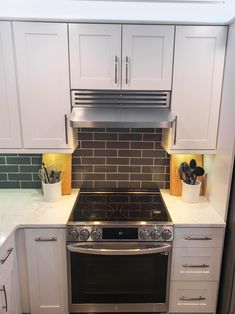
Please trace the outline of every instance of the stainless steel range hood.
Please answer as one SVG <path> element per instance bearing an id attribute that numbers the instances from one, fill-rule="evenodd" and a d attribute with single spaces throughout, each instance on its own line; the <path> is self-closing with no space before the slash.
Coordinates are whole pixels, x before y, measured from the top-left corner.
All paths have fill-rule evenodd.
<path id="1" fill-rule="evenodd" d="M 98 90 L 94 91 L 80 90 L 74 90 L 72 93 L 72 104 L 73 108 L 70 118 L 71 127 L 116 127 L 157 128 L 167 128 L 172 127 L 172 124 L 175 118 L 171 113 L 169 108 L 170 98 L 170 92 L 142 91 L 108 91 Z"/>

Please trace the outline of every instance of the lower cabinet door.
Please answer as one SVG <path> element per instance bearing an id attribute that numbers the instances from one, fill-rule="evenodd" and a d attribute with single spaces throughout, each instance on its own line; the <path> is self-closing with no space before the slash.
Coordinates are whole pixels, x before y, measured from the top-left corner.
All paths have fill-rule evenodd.
<path id="1" fill-rule="evenodd" d="M 65 229 L 26 229 L 25 232 L 28 273 L 29 295 L 31 307 L 31 314 L 64 314 L 68 313 L 67 282 L 66 253 L 66 242 Z"/>
<path id="2" fill-rule="evenodd" d="M 18 286 L 16 285 L 15 276 L 16 274 L 13 268 L 6 273 L 5 272 L 4 277 L 1 278 L 1 283 L 0 287 L 1 291 L 0 304 L 1 310 L 0 308 L 0 313 L 3 314 L 7 313 L 8 314 L 18 314 L 22 313 L 20 306 L 18 297 L 17 293 L 19 292 L 18 290 Z"/>
<path id="3" fill-rule="evenodd" d="M 217 288 L 218 282 L 187 282 L 179 281 L 181 282 L 173 281 L 172 283 L 170 297 L 170 313 L 213 313 L 215 312 L 217 292 Z"/>

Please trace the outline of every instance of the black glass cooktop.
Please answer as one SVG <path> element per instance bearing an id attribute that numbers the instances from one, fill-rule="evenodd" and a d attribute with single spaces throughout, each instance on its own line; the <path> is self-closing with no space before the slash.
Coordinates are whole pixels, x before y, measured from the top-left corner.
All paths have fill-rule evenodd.
<path id="1" fill-rule="evenodd" d="M 75 204 L 71 219 L 73 221 L 122 221 L 147 221 L 166 222 L 171 221 L 159 190 L 153 189 L 155 190 L 113 190 L 105 191 L 81 190 Z"/>

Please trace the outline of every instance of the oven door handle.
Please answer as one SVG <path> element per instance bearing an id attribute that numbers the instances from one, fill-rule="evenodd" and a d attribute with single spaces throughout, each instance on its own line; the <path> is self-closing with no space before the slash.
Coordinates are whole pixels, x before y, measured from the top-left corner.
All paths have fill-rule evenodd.
<path id="1" fill-rule="evenodd" d="M 85 244 L 77 244 L 73 245 L 67 245 L 67 247 L 68 251 L 86 254 L 105 255 L 136 255 L 153 254 L 158 253 L 169 252 L 171 248 L 171 245 L 166 244 L 158 246 L 146 247 L 146 246 L 135 248 L 126 248 L 120 249 L 100 247 L 98 248 L 94 246 L 96 245 L 90 245 L 90 247 L 86 246 L 83 245 Z"/>

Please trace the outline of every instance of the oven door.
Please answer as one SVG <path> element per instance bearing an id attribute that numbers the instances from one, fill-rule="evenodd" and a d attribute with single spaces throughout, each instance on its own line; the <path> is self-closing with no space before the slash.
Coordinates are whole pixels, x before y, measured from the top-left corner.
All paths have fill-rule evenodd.
<path id="1" fill-rule="evenodd" d="M 167 312 L 168 308 L 171 250 L 171 244 L 165 243 L 150 243 L 112 242 L 104 243 L 79 243 L 67 245 L 68 255 L 69 281 L 69 309 L 71 313 L 98 312 Z"/>

